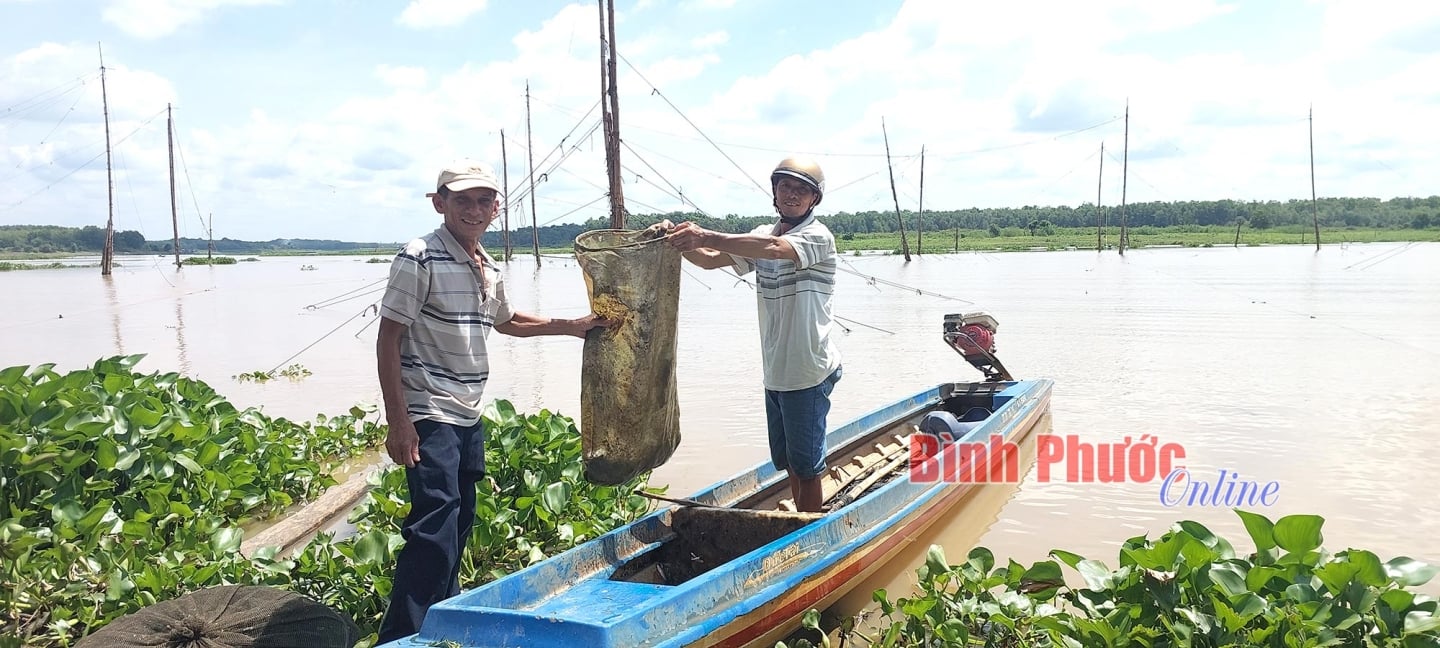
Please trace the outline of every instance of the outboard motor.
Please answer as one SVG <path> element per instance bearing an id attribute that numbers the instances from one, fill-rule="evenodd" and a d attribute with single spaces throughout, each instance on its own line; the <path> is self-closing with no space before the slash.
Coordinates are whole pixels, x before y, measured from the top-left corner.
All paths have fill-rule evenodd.
<path id="1" fill-rule="evenodd" d="M 999 323 L 985 311 L 976 312 L 949 314 L 944 317 L 944 338 L 947 344 L 959 353 L 973 366 L 985 374 L 987 382 L 1006 381 L 1014 380 L 995 355 L 996 349 L 994 339 Z"/>
<path id="2" fill-rule="evenodd" d="M 983 408 L 972 407 L 959 417 L 945 410 L 938 410 L 927 413 L 922 419 L 918 427 L 919 431 L 946 439 L 950 442 L 957 441 L 966 437 L 973 429 L 982 425 L 991 412 Z"/>

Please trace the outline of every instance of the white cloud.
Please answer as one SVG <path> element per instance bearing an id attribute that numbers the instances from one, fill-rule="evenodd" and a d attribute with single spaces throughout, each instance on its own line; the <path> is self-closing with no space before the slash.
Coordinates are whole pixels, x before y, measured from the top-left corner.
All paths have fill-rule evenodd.
<path id="1" fill-rule="evenodd" d="M 724 30 L 720 30 L 705 34 L 701 36 L 691 40 L 691 46 L 696 49 L 710 49 L 729 42 L 729 34 Z"/>
<path id="2" fill-rule="evenodd" d="M 280 4 L 281 0 L 110 0 L 102 14 L 103 19 L 131 35 L 143 39 L 152 39 L 169 35 L 181 27 L 202 20 L 209 14 L 226 6 L 252 6 Z"/>
<path id="3" fill-rule="evenodd" d="M 461 24 L 471 16 L 485 10 L 489 0 L 411 0 L 397 19 L 397 23 L 411 28 L 422 29 L 451 26 Z"/>
<path id="4" fill-rule="evenodd" d="M 401 66 L 381 65 L 376 68 L 376 76 L 382 80 L 387 86 L 398 89 L 421 89 L 427 84 L 428 72 L 423 68 L 415 66 Z"/>
<path id="5" fill-rule="evenodd" d="M 1322 36 L 1327 46 L 1337 51 L 1391 45 L 1390 40 L 1421 28 L 1440 28 L 1440 3 L 1414 3 L 1403 0 L 1316 0 L 1324 9 Z"/>

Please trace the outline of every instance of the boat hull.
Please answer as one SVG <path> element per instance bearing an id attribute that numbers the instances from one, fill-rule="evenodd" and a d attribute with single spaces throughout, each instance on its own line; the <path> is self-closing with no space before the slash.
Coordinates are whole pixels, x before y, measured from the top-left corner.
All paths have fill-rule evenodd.
<path id="1" fill-rule="evenodd" d="M 686 512 L 670 506 L 554 557 L 433 606 L 419 634 L 385 647 L 414 648 L 446 640 L 467 648 L 510 646 L 649 646 L 671 648 L 686 646 L 770 646 L 798 628 L 806 610 L 825 608 L 866 579 L 937 522 L 951 514 L 982 481 L 975 479 L 922 481 L 902 474 L 865 492 L 833 512 L 780 529 L 773 540 L 747 544 L 738 555 L 715 557 L 684 535 Z M 833 457 L 842 462 L 874 440 L 897 439 L 894 431 L 908 431 L 926 412 L 949 402 L 987 402 L 992 414 L 958 441 L 971 442 L 997 438 L 1016 444 L 1023 441 L 1047 411 L 1052 382 L 1045 379 L 1004 383 L 947 383 L 884 406 L 830 431 L 828 438 Z M 752 524 L 760 511 L 774 511 L 787 489 L 784 475 L 766 463 L 707 488 L 689 499 L 708 505 L 710 517 L 734 516 L 734 524 Z M 954 456 L 955 444 L 925 459 L 933 469 Z M 685 573 L 676 555 L 698 561 Z M 998 456 L 983 461 L 1002 462 Z"/>

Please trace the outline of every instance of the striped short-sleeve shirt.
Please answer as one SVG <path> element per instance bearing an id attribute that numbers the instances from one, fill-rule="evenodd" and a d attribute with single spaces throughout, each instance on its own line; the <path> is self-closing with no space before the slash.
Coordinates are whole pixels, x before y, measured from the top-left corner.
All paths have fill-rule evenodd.
<path id="1" fill-rule="evenodd" d="M 835 339 L 832 305 L 838 258 L 835 240 L 832 232 L 812 215 L 781 236 L 790 243 L 799 257 L 798 263 L 785 259 L 753 259 L 732 255 L 732 262 L 738 274 L 756 273 L 759 326 L 762 344 L 762 359 L 765 389 L 791 391 L 813 387 L 825 380 L 842 362 Z M 778 235 L 777 223 L 754 228 L 753 234 Z"/>
<path id="2" fill-rule="evenodd" d="M 432 233 L 408 242 L 392 261 L 387 289 L 381 303 L 381 315 L 407 326 L 400 345 L 401 375 L 410 420 L 432 419 L 457 425 L 473 425 L 480 420 L 483 394 L 490 370 L 486 340 L 496 324 L 507 323 L 514 313 L 507 299 L 501 273 L 483 248 L 478 248 L 485 266 L 477 265 L 466 250 L 443 225 Z"/>

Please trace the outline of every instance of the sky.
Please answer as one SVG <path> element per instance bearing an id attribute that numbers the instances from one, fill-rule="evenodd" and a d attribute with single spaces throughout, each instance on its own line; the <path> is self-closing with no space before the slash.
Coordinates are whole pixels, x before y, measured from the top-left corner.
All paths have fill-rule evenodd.
<path id="1" fill-rule="evenodd" d="M 1440 194 L 1440 3 L 1405 0 L 1124 0 L 977 2 L 966 0 L 619 0 L 615 11 L 622 191 L 630 213 L 696 211 L 710 215 L 773 215 L 767 177 L 778 161 L 792 154 L 812 156 L 824 169 L 827 192 L 816 213 L 954 209 L 1184 200 L 1309 200 L 1312 130 L 1316 195 L 1388 198 Z M 599 4 L 471 0 L 0 0 L 0 225 L 105 225 L 108 213 L 105 116 L 108 109 L 116 228 L 157 240 L 171 238 L 170 157 L 173 150 L 179 235 L 254 240 L 305 238 L 394 243 L 423 234 L 440 223 L 426 198 L 441 167 L 459 156 L 484 160 L 508 177 L 511 225 L 577 222 L 608 215 L 600 94 Z M 173 120 L 173 147 L 167 143 L 167 105 Z"/>

